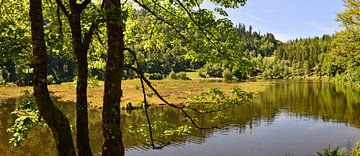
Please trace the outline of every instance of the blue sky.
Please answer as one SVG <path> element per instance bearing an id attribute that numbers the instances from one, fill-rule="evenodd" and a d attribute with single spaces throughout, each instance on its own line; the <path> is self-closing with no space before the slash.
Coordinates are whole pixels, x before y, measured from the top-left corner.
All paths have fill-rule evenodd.
<path id="1" fill-rule="evenodd" d="M 253 30 L 260 31 L 263 33 L 270 32 L 274 34 L 277 39 L 284 41 L 301 37 L 304 38 L 308 37 L 321 36 L 324 34 L 332 34 L 337 31 L 341 30 L 340 23 L 335 21 L 337 13 L 344 10 L 343 1 L 341 0 L 248 0 L 245 6 L 235 9 L 226 9 L 229 15 L 228 18 L 232 20 L 234 24 L 242 23 L 253 26 Z M 216 6 L 205 1 L 203 7 L 210 9 L 216 8 Z"/>

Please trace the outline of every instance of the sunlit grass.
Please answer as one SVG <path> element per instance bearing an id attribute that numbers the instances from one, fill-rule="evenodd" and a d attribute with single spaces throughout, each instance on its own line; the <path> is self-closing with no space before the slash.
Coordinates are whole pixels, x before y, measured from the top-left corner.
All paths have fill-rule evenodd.
<path id="1" fill-rule="evenodd" d="M 194 80 L 153 80 L 151 81 L 153 85 L 159 92 L 162 96 L 170 102 L 175 104 L 179 104 L 185 102 L 189 98 L 193 97 L 201 93 L 206 92 L 211 88 L 218 88 L 223 91 L 228 92 L 231 88 L 238 87 L 245 91 L 250 92 L 259 93 L 267 88 L 271 83 L 271 81 L 247 82 L 233 82 L 229 83 L 220 81 L 212 80 L 196 79 Z M 123 93 L 122 102 L 123 107 L 127 101 L 140 102 L 143 100 L 143 97 L 141 89 L 141 84 L 138 78 L 131 80 L 124 80 L 122 84 Z M 49 85 L 49 89 L 53 96 L 58 97 L 60 101 L 69 102 L 75 102 L 76 96 L 76 87 L 74 83 L 70 82 L 68 83 L 63 83 L 59 85 Z M 89 105 L 95 107 L 101 107 L 103 98 L 104 86 L 101 80 L 99 87 L 89 88 L 88 91 L 88 97 Z M 26 87 L 19 87 L 14 86 L 10 87 L 0 87 L 0 99 L 16 98 L 21 96 L 21 90 L 32 90 L 32 86 Z M 146 87 L 148 98 L 149 104 L 163 104 L 150 89 L 151 88 Z"/>

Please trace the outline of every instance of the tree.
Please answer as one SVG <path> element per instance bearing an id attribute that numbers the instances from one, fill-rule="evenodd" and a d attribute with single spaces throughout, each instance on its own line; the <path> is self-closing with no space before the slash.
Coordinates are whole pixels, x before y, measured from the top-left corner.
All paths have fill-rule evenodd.
<path id="1" fill-rule="evenodd" d="M 53 103 L 48 90 L 46 76 L 47 78 L 47 64 L 46 47 L 44 37 L 43 18 L 41 0 L 30 0 L 30 10 L 31 30 L 33 53 L 33 62 L 34 70 L 33 85 L 35 100 L 41 115 L 44 119 L 48 125 L 54 137 L 57 147 L 58 151 L 58 155 L 71 156 L 76 156 L 75 152 L 69 124 L 68 120 L 65 116 Z"/>
<path id="2" fill-rule="evenodd" d="M 338 14 L 337 20 L 342 22 L 342 24 L 346 29 L 343 31 L 337 33 L 333 42 L 332 57 L 334 61 L 336 66 L 340 69 L 341 73 L 344 72 L 343 74 L 346 75 L 352 79 L 351 81 L 360 81 L 359 77 L 360 73 L 358 70 L 360 69 L 360 36 L 360 2 L 357 0 L 344 0 L 345 4 L 346 10 Z"/>
<path id="3" fill-rule="evenodd" d="M 121 84 L 125 64 L 124 57 L 124 51 L 128 50 L 135 59 L 137 54 L 125 44 L 126 21 L 129 16 L 129 10 L 135 10 L 133 5 L 138 5 L 158 23 L 157 25 L 165 28 L 169 30 L 164 32 L 165 36 L 158 37 L 168 41 L 174 39 L 173 43 L 162 46 L 170 49 L 175 47 L 188 52 L 186 57 L 196 60 L 196 59 L 203 60 L 208 59 L 216 62 L 220 62 L 222 57 L 228 57 L 232 60 L 237 60 L 236 65 L 242 65 L 244 60 L 241 53 L 239 55 L 235 52 L 241 47 L 230 41 L 237 38 L 232 27 L 231 21 L 227 19 L 216 19 L 212 11 L 204 9 L 194 9 L 199 6 L 198 2 L 176 1 L 163 2 L 159 1 L 139 1 L 135 0 L 131 3 L 122 4 L 117 0 L 106 0 L 104 4 L 107 26 L 107 40 L 108 56 L 106 66 L 106 72 L 104 96 L 103 123 L 105 141 L 103 148 L 103 155 L 110 155 L 116 154 L 123 155 L 124 151 L 121 139 L 119 112 L 119 104 L 122 93 L 121 88 Z M 59 11 L 57 11 L 58 19 L 50 18 L 46 20 L 42 17 L 41 11 L 41 1 L 31 0 L 31 10 L 35 9 L 31 15 L 31 21 L 35 24 L 33 30 L 33 46 L 34 86 L 35 98 L 41 114 L 49 126 L 54 135 L 59 153 L 59 155 L 76 155 L 72 141 L 69 123 L 66 118 L 54 105 L 49 94 L 46 83 L 47 69 L 45 40 L 48 39 L 44 34 L 44 26 L 52 25 L 48 23 L 62 22 Z M 56 0 L 57 5 L 67 18 L 70 26 L 72 44 L 71 46 L 76 58 L 78 79 L 77 82 L 77 149 L 79 155 L 91 155 L 91 151 L 89 145 L 87 122 L 87 103 L 86 94 L 88 70 L 87 54 L 92 40 L 92 36 L 97 26 L 97 21 L 92 18 L 87 14 L 82 14 L 86 7 L 90 4 L 90 0 L 85 0 L 80 4 L 75 0 L 69 0 L 69 3 L 63 4 L 61 0 Z M 212 1 L 226 8 L 238 7 L 245 4 L 245 0 L 235 0 L 233 1 Z M 146 79 L 140 69 L 139 64 L 136 64 L 137 68 L 132 67 L 131 63 L 129 68 L 137 72 L 140 78 L 155 92 L 156 91 Z M 82 20 L 92 19 L 92 23 L 89 27 L 88 32 L 83 33 L 82 28 L 87 26 L 82 24 Z M 183 107 L 176 106 L 166 102 L 167 104 L 182 110 L 186 114 Z M 227 14 L 220 8 L 215 10 L 223 15 Z M 64 37 L 59 30 L 59 37 Z M 158 97 L 165 101 L 161 96 L 157 93 Z M 149 41 L 151 36 L 146 36 Z M 197 124 L 192 119 L 192 124 Z M 97 38 L 101 43 L 101 37 Z M 99 14 L 94 17 L 101 17 Z M 64 41 L 59 44 L 66 44 Z M 66 9 L 69 5 L 70 10 Z M 43 21 L 50 22 L 45 24 Z M 82 16 L 87 18 L 81 19 Z M 53 48 L 51 45 L 49 49 Z"/>
<path id="4" fill-rule="evenodd" d="M 92 154 L 89 142 L 88 117 L 88 111 L 87 113 L 88 105 L 87 100 L 87 96 L 88 64 L 88 59 L 87 59 L 89 47 L 92 40 L 93 34 L 98 24 L 95 18 L 92 20 L 89 30 L 83 36 L 81 22 L 81 17 L 85 9 L 89 4 L 92 0 L 84 0 L 82 3 L 78 4 L 76 0 L 69 0 L 70 12 L 66 9 L 61 0 L 56 0 L 57 5 L 62 11 L 68 19 L 70 25 L 72 40 L 72 49 L 76 57 L 77 71 L 76 99 L 76 116 L 77 114 L 76 122 L 77 134 L 76 132 L 77 149 L 80 155 L 92 155 Z"/>
<path id="5" fill-rule="evenodd" d="M 104 0 L 104 7 L 106 14 L 107 31 L 108 41 L 108 57 L 106 65 L 106 72 L 104 93 L 103 104 L 103 124 L 102 122 L 104 139 L 105 141 L 102 148 L 103 153 L 102 154 L 106 156 L 115 155 L 124 155 L 124 146 L 122 142 L 122 138 L 120 126 L 120 98 L 122 95 L 121 85 L 121 81 L 123 76 L 124 66 L 124 52 L 125 48 L 124 41 L 124 29 L 123 27 L 124 15 L 122 11 L 121 5 L 119 0 Z"/>

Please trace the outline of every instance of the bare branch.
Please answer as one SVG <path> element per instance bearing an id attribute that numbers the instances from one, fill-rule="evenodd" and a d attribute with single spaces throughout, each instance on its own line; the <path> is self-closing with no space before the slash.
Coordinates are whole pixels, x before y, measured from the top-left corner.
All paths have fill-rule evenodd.
<path id="1" fill-rule="evenodd" d="M 66 16 L 69 18 L 70 17 L 70 13 L 65 7 L 61 0 L 55 0 L 58 6 L 59 8 L 60 6 L 60 8 L 65 15 Z"/>

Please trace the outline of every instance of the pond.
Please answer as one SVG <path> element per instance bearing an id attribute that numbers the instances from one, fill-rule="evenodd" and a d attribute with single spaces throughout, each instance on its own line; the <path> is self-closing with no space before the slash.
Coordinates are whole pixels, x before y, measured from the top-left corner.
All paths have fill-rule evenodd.
<path id="1" fill-rule="evenodd" d="M 153 149 L 149 144 L 149 136 L 146 132 L 141 135 L 130 131 L 132 127 L 141 126 L 147 123 L 144 110 L 135 110 L 130 112 L 122 111 L 121 116 L 122 130 L 127 156 L 196 156 L 200 155 L 215 156 L 233 156 L 237 155 L 252 156 L 281 156 L 287 154 L 291 154 L 295 156 L 313 155 L 327 147 L 342 147 L 351 146 L 356 140 L 360 140 L 360 92 L 345 86 L 322 82 L 300 81 L 278 81 L 263 93 L 257 97 L 253 104 L 245 104 L 225 112 L 228 116 L 217 123 L 220 129 L 197 129 L 193 127 L 188 135 L 167 136 L 154 134 L 159 140 L 171 143 L 160 150 Z M 0 103 L 0 155 L 55 155 L 55 144 L 47 128 L 34 128 L 29 135 L 28 139 L 18 148 L 12 147 L 8 142 L 10 136 L 5 129 L 13 124 L 14 117 L 9 114 L 14 108 L 15 98 Z M 89 115 L 90 136 L 92 149 L 95 155 L 100 155 L 102 142 L 101 110 L 92 109 Z M 185 123 L 183 114 L 178 110 L 164 106 L 149 107 L 150 120 L 165 121 L 180 126 Z M 74 104 L 57 102 L 60 109 L 64 111 L 74 126 L 75 121 Z M 199 115 L 195 113 L 191 113 L 198 123 L 205 127 L 213 125 L 211 115 Z"/>

